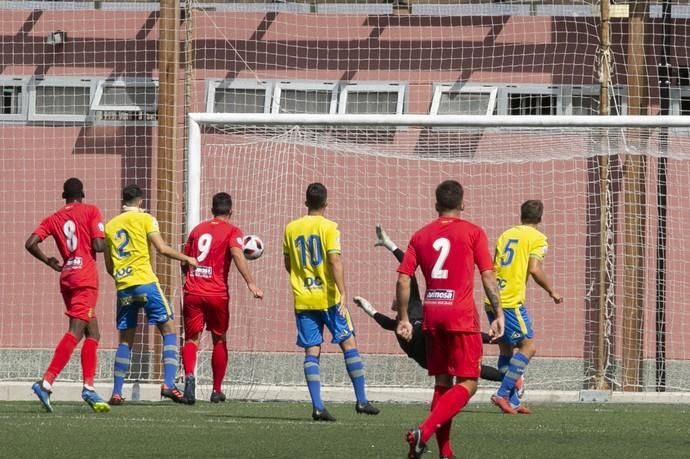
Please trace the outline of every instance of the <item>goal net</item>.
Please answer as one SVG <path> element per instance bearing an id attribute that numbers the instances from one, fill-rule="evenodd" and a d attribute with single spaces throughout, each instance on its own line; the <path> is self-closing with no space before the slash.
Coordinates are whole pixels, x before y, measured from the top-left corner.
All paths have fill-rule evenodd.
<path id="1" fill-rule="evenodd" d="M 250 266 L 265 293 L 264 302 L 253 301 L 238 274 L 231 275 L 231 326 L 229 346 L 237 363 L 230 365 L 228 380 L 252 386 L 302 384 L 301 358 L 295 343 L 291 291 L 282 263 L 282 236 L 285 223 L 304 214 L 304 191 L 309 182 L 322 181 L 329 190 L 328 217 L 337 221 L 341 230 L 348 294 L 367 297 L 378 310 L 389 315 L 394 295 L 397 263 L 386 249 L 374 247 L 375 225 L 380 224 L 402 249 L 413 232 L 435 217 L 433 188 L 444 179 L 458 179 L 466 189 L 463 217 L 484 227 L 491 242 L 504 230 L 519 223 L 519 206 L 527 199 L 542 199 L 546 210 L 541 228 L 549 239 L 549 252 L 543 266 L 565 302 L 557 306 L 531 279 L 528 283 L 527 307 L 533 321 L 538 353 L 527 372 L 530 388 L 554 390 L 604 389 L 655 390 L 659 368 L 663 368 L 668 390 L 687 390 L 690 386 L 690 363 L 685 352 L 689 338 L 682 325 L 688 320 L 683 301 L 690 289 L 682 264 L 687 255 L 684 230 L 690 224 L 688 178 L 690 139 L 682 128 L 569 126 L 564 123 L 594 124 L 602 118 L 555 119 L 439 117 L 275 116 L 253 116 L 193 114 L 190 138 L 188 224 L 209 217 L 210 197 L 220 190 L 231 190 L 234 204 L 233 220 L 247 233 L 258 234 L 265 242 L 267 252 Z M 373 386 L 427 387 L 427 375 L 401 352 L 392 333 L 383 330 L 362 311 L 351 305 L 358 341 L 366 363 L 367 384 Z M 337 346 L 324 344 L 324 385 L 349 385 Z M 664 220 L 658 203 L 660 180 L 664 182 L 661 192 L 670 197 Z M 485 364 L 495 365 L 496 346 L 485 345 Z M 658 255 L 660 220 L 669 256 Z M 475 298 L 479 304 L 482 294 L 477 275 Z M 661 285 L 658 281 L 659 269 L 666 276 Z M 664 326 L 663 341 L 656 330 Z M 489 327 L 482 312 L 482 327 Z"/>

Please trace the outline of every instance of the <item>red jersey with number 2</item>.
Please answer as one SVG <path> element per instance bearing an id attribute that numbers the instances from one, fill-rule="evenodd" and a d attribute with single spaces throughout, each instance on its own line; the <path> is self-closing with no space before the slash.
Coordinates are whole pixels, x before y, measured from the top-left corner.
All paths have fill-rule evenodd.
<path id="1" fill-rule="evenodd" d="M 451 217 L 440 217 L 415 233 L 412 237 L 398 272 L 412 277 L 419 265 L 425 278 L 426 288 L 424 303 L 424 330 L 442 330 L 454 332 L 480 332 L 479 318 L 473 295 L 474 271 L 475 264 L 481 272 L 493 270 L 493 261 L 490 255 L 487 237 L 482 228 L 462 219 Z"/>
<path id="2" fill-rule="evenodd" d="M 184 249 L 185 254 L 197 259 L 199 266 L 188 270 L 186 276 L 184 292 L 189 294 L 228 297 L 227 279 L 232 260 L 230 248 L 237 248 L 242 249 L 243 232 L 238 228 L 225 220 L 215 218 L 201 223 L 194 228 L 190 234 Z"/>
<path id="3" fill-rule="evenodd" d="M 60 277 L 60 285 L 62 290 L 72 290 L 78 288 L 98 288 L 98 272 L 96 262 L 96 254 L 92 247 L 92 239 L 104 238 L 103 227 L 100 210 L 92 205 L 76 202 L 68 204 L 53 214 L 45 218 L 33 232 L 42 241 L 49 236 L 53 237 L 59 252 L 63 260 L 63 266 Z"/>

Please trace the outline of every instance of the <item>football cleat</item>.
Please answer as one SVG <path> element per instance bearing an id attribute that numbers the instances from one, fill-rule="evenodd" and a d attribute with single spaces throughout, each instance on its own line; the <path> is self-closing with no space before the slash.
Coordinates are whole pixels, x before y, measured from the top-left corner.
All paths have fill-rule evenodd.
<path id="1" fill-rule="evenodd" d="M 409 446 L 408 459 L 421 459 L 423 454 L 426 450 L 426 445 L 422 441 L 422 432 L 420 428 L 415 428 L 407 433 L 406 440 Z"/>
<path id="2" fill-rule="evenodd" d="M 318 421 L 335 422 L 336 420 L 325 408 L 322 410 L 313 410 L 312 414 L 312 418 L 314 421 Z"/>
<path id="3" fill-rule="evenodd" d="M 522 405 L 518 405 L 520 406 L 514 407 L 515 411 L 519 414 L 525 414 L 529 415 L 532 414 L 531 410 L 530 410 L 526 407 Z"/>
<path id="4" fill-rule="evenodd" d="M 177 403 L 185 403 L 184 394 L 175 386 L 171 388 L 167 388 L 164 383 L 161 386 L 161 390 L 160 394 L 162 398 L 168 398 Z"/>
<path id="5" fill-rule="evenodd" d="M 492 403 L 500 408 L 503 413 L 508 414 L 515 414 L 517 413 L 512 407 L 508 399 L 494 394 L 490 399 Z"/>
<path id="6" fill-rule="evenodd" d="M 113 394 L 108 402 L 109 406 L 119 406 L 124 404 L 125 403 L 125 399 L 119 394 Z"/>
<path id="7" fill-rule="evenodd" d="M 195 403 L 195 375 L 190 375 L 185 378 L 184 396 L 185 403 L 191 405 Z"/>
<path id="8" fill-rule="evenodd" d="M 89 390 L 84 388 L 81 395 L 83 400 L 97 413 L 102 413 L 110 411 L 110 406 L 93 390 Z"/>
<path id="9" fill-rule="evenodd" d="M 226 396 L 223 392 L 219 392 L 213 391 L 210 398 L 210 402 L 213 403 L 225 402 L 226 400 Z"/>
<path id="10" fill-rule="evenodd" d="M 524 376 L 520 376 L 515 382 L 515 386 L 514 387 L 516 391 L 517 397 L 521 399 L 523 397 L 525 390 L 525 383 Z"/>
<path id="11" fill-rule="evenodd" d="M 369 402 L 365 403 L 366 404 L 361 404 L 358 402 L 355 407 L 356 412 L 359 414 L 375 415 L 379 414 L 380 410 L 374 406 Z"/>
<path id="12" fill-rule="evenodd" d="M 50 397 L 52 392 L 44 388 L 42 384 L 42 381 L 38 381 L 32 385 L 32 389 L 35 394 L 38 398 L 41 403 L 47 412 L 53 413 L 53 409 L 50 401 Z"/>

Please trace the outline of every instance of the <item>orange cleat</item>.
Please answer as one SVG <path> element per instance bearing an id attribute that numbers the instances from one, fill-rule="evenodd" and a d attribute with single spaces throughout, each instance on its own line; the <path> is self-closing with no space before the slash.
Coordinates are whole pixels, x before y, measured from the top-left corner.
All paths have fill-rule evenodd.
<path id="1" fill-rule="evenodd" d="M 503 413 L 508 414 L 517 414 L 517 411 L 511 407 L 509 400 L 503 397 L 493 394 L 490 399 L 492 403 L 500 408 Z"/>
<path id="2" fill-rule="evenodd" d="M 519 414 L 523 414 L 530 415 L 533 413 L 528 408 L 522 405 L 519 405 L 519 406 L 515 408 L 515 411 Z"/>

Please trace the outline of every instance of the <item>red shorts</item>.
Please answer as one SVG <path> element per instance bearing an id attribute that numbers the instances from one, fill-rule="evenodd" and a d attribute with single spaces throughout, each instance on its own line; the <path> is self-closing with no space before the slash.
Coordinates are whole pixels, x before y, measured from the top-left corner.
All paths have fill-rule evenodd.
<path id="1" fill-rule="evenodd" d="M 61 291 L 66 309 L 65 314 L 70 317 L 87 322 L 96 317 L 95 313 L 95 309 L 98 299 L 98 290 L 94 288 L 76 288 L 78 289 L 64 290 Z"/>
<path id="2" fill-rule="evenodd" d="M 433 376 L 446 374 L 462 378 L 478 378 L 481 370 L 482 346 L 481 333 L 450 332 L 441 330 L 425 330 L 428 374 Z"/>
<path id="3" fill-rule="evenodd" d="M 208 330 L 215 335 L 224 335 L 227 331 L 229 327 L 229 318 L 228 297 L 203 296 L 185 293 L 183 301 L 183 314 L 185 334 L 186 337 L 194 337 L 202 332 L 205 324 Z"/>

